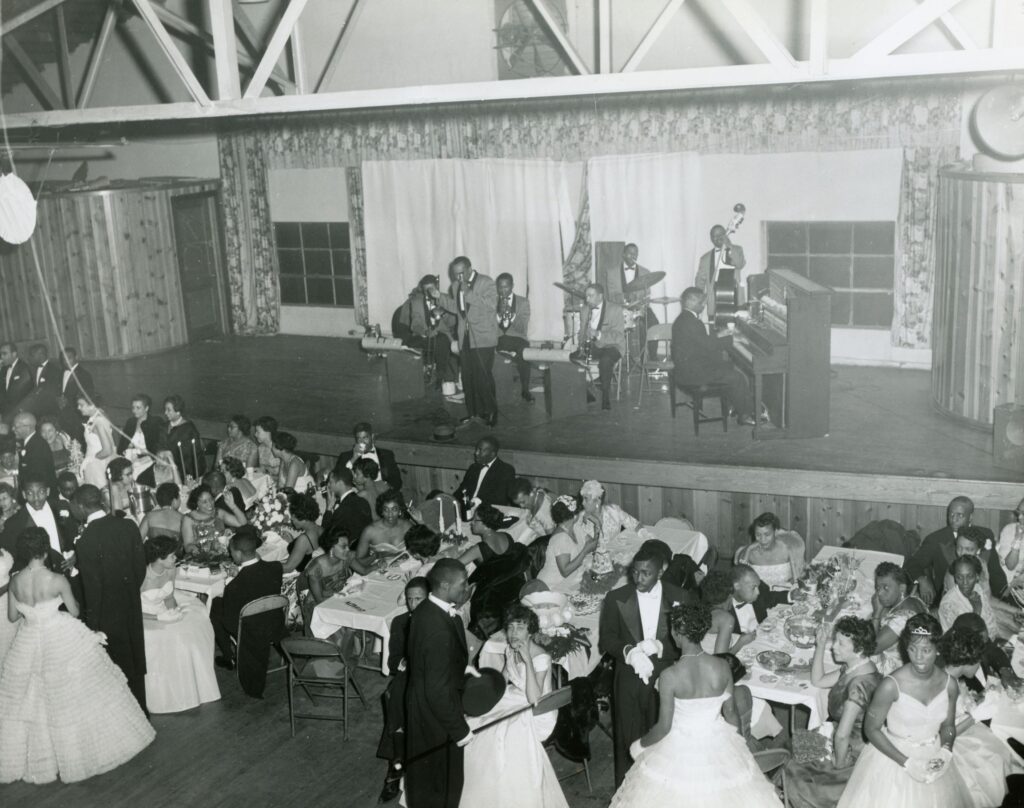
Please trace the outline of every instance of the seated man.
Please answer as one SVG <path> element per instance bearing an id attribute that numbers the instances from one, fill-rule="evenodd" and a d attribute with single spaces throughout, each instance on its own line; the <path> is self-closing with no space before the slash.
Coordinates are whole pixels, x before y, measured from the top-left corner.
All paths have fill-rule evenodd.
<path id="1" fill-rule="evenodd" d="M 215 500 L 215 507 L 217 515 L 223 520 L 225 525 L 231 527 L 238 527 L 247 523 L 245 503 L 241 494 L 237 488 L 227 488 L 227 482 L 224 473 L 220 471 L 212 471 L 203 476 L 203 483 L 210 488 Z"/>
<path id="2" fill-rule="evenodd" d="M 700 315 L 705 303 L 704 293 L 696 287 L 690 287 L 682 293 L 682 311 L 673 324 L 671 350 L 675 378 L 674 383 L 678 386 L 726 385 L 729 403 L 735 412 L 737 421 L 742 425 L 753 425 L 752 404 L 748 381 L 745 375 L 733 366 L 723 352 L 725 343 L 719 338 L 709 335 Z"/>
<path id="3" fill-rule="evenodd" d="M 402 340 L 403 344 L 422 353 L 426 364 L 431 365 L 436 369 L 435 382 L 439 382 L 445 390 L 446 396 L 455 393 L 455 383 L 458 377 L 458 360 L 450 348 L 455 336 L 456 321 L 454 316 L 444 311 L 437 302 L 440 279 L 434 275 L 425 275 L 403 304 L 395 312 L 392 324 L 393 335 Z"/>
<path id="4" fill-rule="evenodd" d="M 641 345 L 645 342 L 648 328 L 660 322 L 646 302 L 650 292 L 648 288 L 637 292 L 623 293 L 623 302 L 625 306 L 635 311 L 638 316 L 636 321 Z M 623 290 L 638 279 L 650 274 L 650 270 L 638 263 L 639 250 L 637 245 L 633 243 L 624 245 L 621 273 L 621 282 Z M 649 358 L 657 357 L 658 343 L 652 343 L 647 346 Z"/>
<path id="5" fill-rule="evenodd" d="M 605 299 L 605 289 L 601 284 L 593 283 L 586 287 L 585 294 L 587 309 L 582 319 L 577 351 L 570 357 L 575 361 L 597 362 L 599 371 L 599 382 L 602 398 L 602 409 L 610 409 L 610 385 L 615 365 L 621 358 L 625 350 L 623 310 L 621 305 Z"/>
<path id="6" fill-rule="evenodd" d="M 743 635 L 753 635 L 760 623 L 765 620 L 768 611 L 771 607 L 788 602 L 790 593 L 786 591 L 773 592 L 760 578 L 753 568 L 744 564 L 735 565 L 732 571 L 733 595 L 728 608 L 735 620 L 736 631 Z"/>
<path id="7" fill-rule="evenodd" d="M 523 350 L 529 346 L 527 334 L 530 317 L 530 304 L 527 298 L 513 293 L 514 280 L 510 273 L 501 273 L 496 280 L 498 298 L 496 316 L 499 330 L 497 350 L 514 355 L 519 373 L 521 385 L 521 397 L 529 403 L 535 400 L 530 391 L 530 364 L 523 359 Z"/>
<path id="8" fill-rule="evenodd" d="M 481 503 L 491 505 L 508 505 L 508 489 L 516 476 L 514 467 L 499 458 L 500 444 L 494 436 L 486 436 L 477 443 L 474 453 L 474 459 L 453 495 L 456 500 L 462 504 L 467 517 Z"/>
<path id="9" fill-rule="evenodd" d="M 375 436 L 372 424 L 368 422 L 358 422 L 353 427 L 353 444 L 352 449 L 341 452 L 337 459 L 336 465 L 343 465 L 349 469 L 353 468 L 355 462 L 361 458 L 369 458 L 375 461 L 378 467 L 377 475 L 374 479 L 378 482 L 383 481 L 390 487 L 398 490 L 402 490 L 402 476 L 393 451 L 379 447 L 375 444 Z"/>
<path id="10" fill-rule="evenodd" d="M 281 594 L 283 570 L 281 562 L 264 562 L 256 555 L 261 539 L 255 527 L 245 525 L 237 530 L 231 539 L 229 549 L 233 561 L 239 568 L 236 577 L 226 585 L 223 597 L 214 598 L 210 612 L 217 647 L 221 655 L 214 660 L 218 666 L 230 669 L 239 668 L 239 680 L 244 692 L 253 697 L 261 699 L 265 685 L 270 646 L 285 635 L 284 614 L 280 609 L 247 618 L 245 636 L 236 663 L 232 638 L 236 637 L 242 607 L 254 600 L 269 595 Z"/>

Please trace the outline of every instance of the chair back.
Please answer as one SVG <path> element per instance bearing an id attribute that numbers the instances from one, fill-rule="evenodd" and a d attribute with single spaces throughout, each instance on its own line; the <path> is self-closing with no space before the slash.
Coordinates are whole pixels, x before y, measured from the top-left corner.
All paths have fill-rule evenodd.
<path id="1" fill-rule="evenodd" d="M 776 539 L 781 541 L 789 550 L 794 563 L 794 574 L 798 579 L 801 575 L 805 562 L 806 544 L 804 540 L 796 531 L 788 530 L 780 530 L 776 532 Z"/>
<path id="2" fill-rule="evenodd" d="M 329 641 L 320 639 L 299 637 L 288 637 L 280 641 L 280 648 L 291 671 L 292 675 L 302 678 L 310 678 L 310 672 L 316 678 L 316 667 L 311 667 L 299 663 L 320 659 L 330 659 L 340 662 L 343 669 L 345 664 L 339 648 Z"/>
<path id="3" fill-rule="evenodd" d="M 242 607 L 239 618 L 241 620 L 248 617 L 277 609 L 288 609 L 288 599 L 282 595 L 267 595 L 249 602 Z"/>
<path id="4" fill-rule="evenodd" d="M 530 544 L 527 548 L 530 559 L 529 567 L 527 571 L 528 575 L 531 579 L 535 579 L 545 564 L 547 551 L 551 535 L 540 537 Z"/>
<path id="5" fill-rule="evenodd" d="M 785 765 L 791 757 L 791 753 L 785 749 L 769 749 L 753 753 L 753 756 L 763 774 L 770 775 Z"/>
<path id="6" fill-rule="evenodd" d="M 648 327 L 646 337 L 646 342 L 671 342 L 672 336 L 672 323 L 659 323 Z"/>
<path id="7" fill-rule="evenodd" d="M 663 517 L 655 523 L 654 527 L 669 530 L 679 530 L 694 531 L 695 529 L 691 521 L 685 518 L 673 517 Z"/>

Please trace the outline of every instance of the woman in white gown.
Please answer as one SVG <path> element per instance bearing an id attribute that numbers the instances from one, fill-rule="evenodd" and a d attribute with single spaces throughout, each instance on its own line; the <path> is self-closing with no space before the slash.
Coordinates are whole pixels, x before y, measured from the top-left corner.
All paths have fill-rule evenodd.
<path id="1" fill-rule="evenodd" d="M 205 608 L 193 594 L 174 590 L 178 541 L 172 537 L 157 535 L 146 541 L 144 548 L 148 565 L 141 592 L 147 669 L 146 678 L 146 696 L 148 709 L 153 713 L 169 713 L 187 710 L 208 702 L 219 700 L 221 696 L 214 669 L 214 631 Z"/>
<path id="2" fill-rule="evenodd" d="M 734 556 L 734 564 L 745 564 L 753 568 L 763 582 L 773 589 L 791 589 L 798 578 L 802 563 L 801 559 L 794 557 L 793 551 L 776 536 L 782 524 L 777 516 L 770 512 L 761 513 L 747 529 L 753 543 L 739 549 Z"/>
<path id="3" fill-rule="evenodd" d="M 670 621 L 673 640 L 681 651 L 680 660 L 662 672 L 658 680 L 660 697 L 659 720 L 630 750 L 635 761 L 612 800 L 611 808 L 730 808 L 737 806 L 747 808 L 778 807 L 781 803 L 771 783 L 765 778 L 739 732 L 739 720 L 733 698 L 733 682 L 729 664 L 724 660 L 707 654 L 700 644 L 711 623 L 711 614 L 705 606 L 686 605 L 671 609 Z"/>
<path id="4" fill-rule="evenodd" d="M 47 571 L 45 564 L 50 545 L 47 533 L 41 528 L 29 528 L 18 538 L 18 561 L 26 566 L 11 580 L 7 616 L 22 623 L 6 657 L 0 677 L 0 782 L 50 783 L 58 778 L 65 782 L 75 782 L 106 772 L 133 758 L 152 741 L 156 734 L 129 689 L 124 675 L 103 648 L 103 636 L 88 629 L 77 617 L 79 610 L 66 577 Z M 62 601 L 69 611 L 58 611 Z"/>
<path id="5" fill-rule="evenodd" d="M 8 608 L 8 591 L 10 579 L 10 573 L 13 566 L 13 557 L 5 550 L 0 547 L 0 671 L 2 671 L 4 659 L 18 629 L 18 623 L 7 620 Z"/>
<path id="6" fill-rule="evenodd" d="M 860 755 L 836 808 L 969 808 L 972 804 L 971 796 L 954 758 L 953 748 L 956 737 L 955 709 L 959 691 L 956 681 L 936 665 L 939 639 L 942 633 L 940 623 L 929 613 L 921 613 L 908 618 L 900 637 L 900 643 L 909 662 L 882 680 L 875 690 L 864 721 L 864 733 L 869 742 Z"/>
<path id="7" fill-rule="evenodd" d="M 95 400 L 81 394 L 77 401 L 77 409 L 87 419 L 84 427 L 85 437 L 85 454 L 80 469 L 80 478 L 83 483 L 94 485 L 102 491 L 107 487 L 106 467 L 115 455 L 112 424 L 106 416 L 99 408 Z"/>
<path id="8" fill-rule="evenodd" d="M 464 753 L 464 783 L 459 808 L 569 808 L 543 743 L 553 730 L 557 716 L 556 710 L 537 717 L 529 709 L 476 734 Z M 471 722 L 471 727 L 485 724 L 499 715 L 534 703 L 551 690 L 551 658 L 529 638 L 539 630 L 537 614 L 525 606 L 514 604 L 505 613 L 505 630 L 508 641 L 504 661 L 504 670 L 507 686 L 504 696 L 489 713 Z"/>

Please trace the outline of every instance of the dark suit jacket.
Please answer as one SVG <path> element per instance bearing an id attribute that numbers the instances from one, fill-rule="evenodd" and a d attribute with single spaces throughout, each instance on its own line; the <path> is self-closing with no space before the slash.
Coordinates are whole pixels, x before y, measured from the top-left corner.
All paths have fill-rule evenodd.
<path id="1" fill-rule="evenodd" d="M 387 653 L 387 667 L 392 676 L 397 675 L 400 662 L 407 657 L 407 652 L 411 615 L 408 611 L 393 618 L 391 625 Z"/>
<path id="2" fill-rule="evenodd" d="M 34 375 L 30 366 L 19 357 L 13 364 L 9 384 L 7 378 L 8 367 L 0 365 L 0 386 L 3 392 L 3 412 L 5 420 L 9 420 L 18 410 L 23 401 L 29 396 L 34 387 Z"/>
<path id="3" fill-rule="evenodd" d="M 283 574 L 282 564 L 276 561 L 270 562 L 259 560 L 256 563 L 240 569 L 236 577 L 226 585 L 223 597 L 223 624 L 232 635 L 236 635 L 241 609 L 249 602 L 268 595 L 280 594 Z"/>
<path id="4" fill-rule="evenodd" d="M 672 327 L 671 355 L 674 367 L 675 381 L 677 385 L 696 385 L 705 384 L 724 365 L 732 365 L 723 355 L 726 342 L 709 334 L 706 327 L 694 313 L 684 310 L 675 320 Z"/>
<path id="5" fill-rule="evenodd" d="M 142 424 L 142 431 L 145 441 L 147 451 L 154 454 L 164 448 L 163 442 L 167 432 L 167 426 L 163 419 L 149 415 Z M 116 451 L 123 456 L 125 451 L 131 444 L 131 438 L 135 433 L 137 426 L 137 418 L 129 417 L 125 423 L 123 430 L 124 434 L 117 437 Z"/>
<path id="6" fill-rule="evenodd" d="M 19 465 L 19 481 L 32 480 L 41 480 L 47 484 L 51 492 L 57 492 L 57 481 L 52 452 L 49 446 L 42 436 L 35 432 L 28 439 L 18 453 Z"/>
<path id="7" fill-rule="evenodd" d="M 72 515 L 70 507 L 54 497 L 47 502 L 54 515 L 61 546 L 63 553 L 75 550 L 75 542 L 79 529 L 79 524 Z M 0 545 L 16 558 L 17 539 L 26 528 L 36 526 L 31 517 L 28 504 L 24 506 L 6 522 L 0 538 Z M 55 552 L 51 552 L 48 562 L 52 570 L 59 571 L 63 558 L 57 557 Z"/>
<path id="8" fill-rule="evenodd" d="M 95 390 L 92 377 L 88 370 L 79 363 L 72 372 L 68 379 L 67 385 L 62 387 L 60 391 L 61 395 L 66 399 L 66 405 L 75 408 L 75 398 L 78 394 L 83 392 L 91 396 Z M 60 376 L 61 381 L 60 384 L 63 385 L 63 370 Z"/>
<path id="9" fill-rule="evenodd" d="M 934 585 L 938 600 L 942 594 L 947 570 L 955 558 L 955 546 L 956 540 L 952 528 L 947 526 L 928 535 L 922 542 L 916 552 L 905 561 L 904 569 L 913 581 L 924 575 L 928 575 Z M 992 593 L 997 596 L 1001 595 L 1007 587 L 1007 579 L 994 550 L 982 552 L 982 562 L 986 564 Z M 986 535 L 986 539 L 994 542 L 994 534 L 986 528 L 980 528 Z"/>
<path id="10" fill-rule="evenodd" d="M 615 680 L 617 685 L 624 677 L 636 680 L 637 684 L 642 684 L 631 668 L 626 664 L 623 652 L 626 647 L 638 644 L 644 640 L 638 600 L 635 586 L 631 583 L 610 591 L 602 606 L 600 617 L 599 648 L 602 654 L 608 654 L 615 659 Z M 664 651 L 661 658 L 653 657 L 654 673 L 650 682 L 651 687 L 662 670 L 675 662 L 679 657 L 679 650 L 672 640 L 668 617 L 668 613 L 674 604 L 693 604 L 698 602 L 696 594 L 662 581 L 662 608 L 655 637 L 663 643 Z"/>
<path id="11" fill-rule="evenodd" d="M 401 472 L 395 459 L 394 452 L 375 445 L 374 452 L 377 456 L 381 479 L 397 491 L 401 491 L 403 484 Z M 360 456 L 354 449 L 339 455 L 337 462 L 343 464 L 349 468 Z"/>
<path id="12" fill-rule="evenodd" d="M 697 273 L 695 277 L 694 286 L 703 290 L 707 298 L 707 310 L 709 318 L 714 317 L 714 291 L 712 284 L 714 248 L 702 255 L 699 260 Z M 738 272 L 745 266 L 745 256 L 742 247 L 733 245 L 727 249 L 727 258 L 726 262 L 735 267 Z"/>
<path id="13" fill-rule="evenodd" d="M 625 354 L 625 337 L 623 313 L 623 307 L 619 304 L 606 299 L 597 330 L 601 333 L 597 343 L 598 347 L 616 347 L 621 354 Z M 585 307 L 582 316 L 579 340 L 580 349 L 590 340 L 592 335 L 590 327 L 590 315 L 591 309 Z"/>
<path id="14" fill-rule="evenodd" d="M 368 502 L 353 490 L 340 501 L 336 503 L 333 510 L 326 512 L 321 522 L 324 534 L 334 531 L 343 530 L 347 536 L 349 546 L 354 548 L 358 542 L 364 529 L 373 521 L 373 515 Z"/>
<path id="15" fill-rule="evenodd" d="M 789 593 L 785 591 L 772 591 L 769 586 L 762 581 L 760 584 L 758 597 L 753 603 L 756 619 L 759 624 L 766 618 L 768 610 L 777 605 L 787 603 L 789 599 Z M 736 622 L 736 631 L 739 632 L 740 621 L 730 598 L 729 612 Z"/>
<path id="16" fill-rule="evenodd" d="M 462 621 L 452 617 L 428 598 L 411 614 L 407 652 L 408 676 L 406 695 L 406 742 L 408 755 L 412 756 L 447 742 L 461 740 L 470 732 L 463 713 L 462 698 L 468 654 Z"/>
<path id="17" fill-rule="evenodd" d="M 56 414 L 58 410 L 57 399 L 59 395 L 62 381 L 63 370 L 59 363 L 53 360 L 47 360 L 44 364 L 33 369 L 32 376 L 34 387 L 30 400 L 32 412 L 38 416 Z"/>
<path id="18" fill-rule="evenodd" d="M 113 516 L 104 516 L 87 524 L 75 547 L 77 568 L 82 578 L 84 601 L 82 615 L 87 626 L 94 631 L 100 631 L 107 635 L 107 650 L 113 661 L 131 678 L 145 674 L 146 662 L 140 592 L 146 570 L 142 539 L 137 526 L 129 519 Z"/>
<path id="19" fill-rule="evenodd" d="M 516 477 L 514 466 L 502 461 L 500 457 L 495 459 L 485 476 L 478 495 L 482 503 L 503 506 L 508 504 L 508 486 Z M 475 462 L 470 466 L 456 490 L 454 495 L 457 500 L 464 502 L 471 498 L 476 488 L 482 466 Z"/>

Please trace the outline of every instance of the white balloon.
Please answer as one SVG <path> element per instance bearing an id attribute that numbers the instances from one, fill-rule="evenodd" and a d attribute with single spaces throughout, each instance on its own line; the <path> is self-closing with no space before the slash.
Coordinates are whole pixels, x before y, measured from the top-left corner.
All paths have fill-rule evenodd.
<path id="1" fill-rule="evenodd" d="M 12 244 L 21 244 L 28 240 L 34 231 L 37 218 L 37 203 L 27 185 L 13 173 L 0 176 L 0 239 Z"/>

